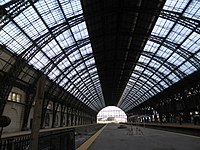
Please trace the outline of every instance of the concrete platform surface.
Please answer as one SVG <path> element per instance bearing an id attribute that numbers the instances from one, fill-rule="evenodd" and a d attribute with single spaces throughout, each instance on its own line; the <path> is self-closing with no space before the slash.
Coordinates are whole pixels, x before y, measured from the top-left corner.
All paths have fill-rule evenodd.
<path id="1" fill-rule="evenodd" d="M 109 124 L 97 138 L 92 144 L 89 148 L 89 150 L 200 150 L 200 137 L 193 136 L 182 134 L 164 131 L 152 129 L 147 128 L 139 127 L 139 131 L 135 126 L 127 126 L 127 129 L 118 129 L 119 125 L 117 124 Z"/>

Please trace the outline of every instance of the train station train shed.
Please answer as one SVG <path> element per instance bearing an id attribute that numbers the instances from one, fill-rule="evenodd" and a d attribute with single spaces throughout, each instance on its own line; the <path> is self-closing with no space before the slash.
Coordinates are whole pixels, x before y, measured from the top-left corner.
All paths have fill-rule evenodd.
<path id="1" fill-rule="evenodd" d="M 96 123 L 97 113 L 107 106 L 117 106 L 125 112 L 129 121 L 133 122 L 139 118 L 141 122 L 180 123 L 188 123 L 200 126 L 200 9 L 200 0 L 194 0 L 0 0 L 0 116 L 8 116 L 11 120 L 10 125 L 5 128 L 4 132 L 15 132 L 25 130 L 30 130 L 33 126 L 34 111 L 37 97 L 42 98 L 40 128 L 50 128 L 83 125 Z M 38 81 L 44 85 L 41 89 L 38 97 Z"/>

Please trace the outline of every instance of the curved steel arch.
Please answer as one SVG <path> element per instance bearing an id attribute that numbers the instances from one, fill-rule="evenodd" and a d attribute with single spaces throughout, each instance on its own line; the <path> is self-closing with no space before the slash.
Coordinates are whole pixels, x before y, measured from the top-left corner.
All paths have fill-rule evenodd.
<path id="1" fill-rule="evenodd" d="M 132 79 L 137 81 L 138 82 L 134 82 L 136 83 L 134 84 L 139 86 L 140 88 L 143 83 L 143 86 L 147 88 L 149 91 L 148 85 L 145 84 L 145 86 L 143 80 L 139 79 L 141 78 L 135 78 L 131 77 Z M 118 107 L 122 105 L 123 105 L 123 103 L 127 101 L 126 99 L 128 98 L 125 98 L 130 94 L 132 94 L 131 91 L 133 88 L 133 86 L 131 90 L 130 88 L 130 92 L 129 90 L 128 94 L 125 95 L 127 96 L 123 98 L 123 95 L 121 99 L 123 99 L 123 101 L 118 103 Z M 153 90 L 155 89 L 152 89 L 156 94 L 158 92 Z M 142 84 L 140 85 L 138 85 L 139 82 L 140 83 Z"/>
<path id="2" fill-rule="evenodd" d="M 163 37 L 155 36 L 156 35 L 151 35 L 149 38 L 150 41 L 154 42 L 163 46 L 171 50 L 175 53 L 182 57 L 186 60 L 190 57 L 192 56 L 192 60 L 193 58 L 195 62 L 191 62 L 193 61 L 189 59 L 188 62 L 190 62 L 196 69 L 200 69 L 199 64 L 200 60 L 194 56 L 194 53 L 192 53 L 189 51 L 183 48 L 178 44 L 175 43 L 171 41 L 166 40 L 166 38 L 164 41 Z"/>
<path id="3" fill-rule="evenodd" d="M 178 23 L 196 32 L 200 34 L 200 30 L 199 27 L 200 21 L 195 19 L 189 18 L 185 16 L 184 17 L 182 13 L 181 13 L 168 10 L 163 10 L 160 12 L 160 16 L 158 16 L 167 20 L 169 20 L 175 22 L 178 20 Z"/>
<path id="4" fill-rule="evenodd" d="M 161 67 L 162 66 L 163 66 L 170 70 L 172 73 L 176 68 L 176 72 L 177 71 L 181 74 L 179 74 L 175 72 L 174 73 L 180 80 L 181 78 L 186 76 L 186 74 L 177 68 L 177 66 L 167 61 L 168 60 L 162 57 L 160 57 L 156 55 L 153 54 L 155 53 L 143 51 L 141 55 L 143 55 L 150 58 L 150 59 L 155 61 L 159 63 Z M 154 71 L 157 72 L 159 68 L 158 68 Z"/>
<path id="5" fill-rule="evenodd" d="M 56 66 L 60 63 L 62 62 L 62 60 L 66 58 L 66 54 L 67 56 L 78 50 L 78 48 L 76 44 L 74 44 L 70 46 L 63 49 L 65 51 L 67 51 L 65 53 L 61 52 L 57 55 L 50 59 L 54 62 L 56 62 L 54 66 L 53 67 L 52 64 L 52 62 L 49 62 L 44 68 L 40 69 L 44 71 L 47 70 L 47 68 L 48 70 L 49 71 L 45 73 L 47 74 L 50 73 L 55 67 Z M 90 42 L 89 38 L 84 38 L 86 39 L 83 39 L 79 41 L 76 42 L 78 43 L 80 48 L 81 48 L 89 44 Z M 51 67 L 52 65 L 51 69 L 49 69 L 48 68 L 50 67 L 50 65 Z"/>
<path id="6" fill-rule="evenodd" d="M 150 66 L 146 67 L 146 64 L 142 62 L 138 62 L 137 65 L 143 68 L 148 70 L 149 71 L 153 73 L 156 73 L 154 74 L 158 76 L 158 77 L 162 79 L 165 74 L 159 71 L 159 70 L 155 72 L 155 71 L 157 68 L 152 67 L 154 66 Z M 167 85 L 169 86 L 174 83 L 173 82 L 173 81 L 168 78 L 165 78 L 164 80 Z"/>
<path id="7" fill-rule="evenodd" d="M 140 76 L 144 78 L 145 80 L 146 78 L 145 84 L 148 80 L 151 84 L 152 82 L 152 85 L 155 85 L 155 83 L 156 83 L 160 82 L 152 78 L 149 78 L 151 77 L 147 75 L 149 74 L 145 74 L 143 73 L 142 75 L 140 74 L 141 72 L 134 70 L 134 72 L 135 74 Z M 163 90 L 164 89 L 165 89 L 162 85 L 158 84 L 155 86 L 159 86 L 157 87 Z M 144 82 L 143 83 L 144 85 Z M 133 85 L 133 87 L 134 87 L 134 86 Z M 139 90 L 138 89 L 138 91 L 139 91 Z"/>

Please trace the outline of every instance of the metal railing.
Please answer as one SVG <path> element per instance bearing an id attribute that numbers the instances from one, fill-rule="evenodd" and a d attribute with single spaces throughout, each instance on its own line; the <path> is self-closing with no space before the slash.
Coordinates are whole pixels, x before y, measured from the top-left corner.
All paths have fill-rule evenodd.
<path id="1" fill-rule="evenodd" d="M 75 133 L 74 128 L 69 128 L 71 129 L 66 129 L 53 131 L 49 131 L 41 132 L 39 136 L 39 150 L 75 150 Z M 25 134 L 27 135 L 21 135 L 8 138 L 2 138 L 0 141 L 0 150 L 29 150 L 30 138 L 30 134 Z"/>

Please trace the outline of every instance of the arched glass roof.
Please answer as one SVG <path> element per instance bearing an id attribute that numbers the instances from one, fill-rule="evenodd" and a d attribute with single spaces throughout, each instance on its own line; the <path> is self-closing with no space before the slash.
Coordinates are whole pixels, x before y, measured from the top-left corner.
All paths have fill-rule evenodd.
<path id="1" fill-rule="evenodd" d="M 126 111 L 127 111 L 150 98 L 176 82 L 182 79 L 186 76 L 200 69 L 200 32 L 199 28 L 200 20 L 200 2 L 196 0 L 167 0 L 164 6 L 149 38 L 142 53 L 141 54 L 129 81 L 123 94 L 117 106 L 121 108 Z"/>
<path id="2" fill-rule="evenodd" d="M 104 97 L 105 97 L 113 103 L 118 102 L 117 106 L 126 112 L 177 82 L 187 76 L 200 69 L 200 1 L 196 0 L 166 0 L 164 7 L 160 12 L 161 3 L 164 4 L 164 0 L 154 1 L 151 7 L 147 6 L 151 3 L 147 0 L 123 2 L 119 0 L 115 2 L 105 0 L 102 4 L 99 0 L 93 1 L 81 0 L 20 0 L 16 1 L 8 0 L 0 0 L 0 44 L 4 45 L 7 49 L 24 59 L 29 64 L 40 70 L 56 83 L 97 112 L 105 107 Z M 90 38 L 89 36 L 85 20 L 87 16 L 88 29 L 90 26 Z M 152 31 L 151 25 L 156 23 Z M 160 11 L 157 21 L 155 18 Z M 85 12 L 83 11 L 81 3 L 83 4 Z M 92 7 L 94 3 L 99 6 Z M 97 14 L 89 14 L 94 11 Z M 148 36 L 148 39 L 145 46 L 145 41 Z M 101 88 L 104 87 L 104 95 Z M 102 12 L 103 7 L 105 11 Z M 159 12 L 152 12 L 154 10 Z M 131 77 L 129 78 L 131 72 Z"/>
<path id="3" fill-rule="evenodd" d="M 28 0 L 18 1 L 2 0 L 0 4 L 5 6 L 4 15 L 1 19 L 0 29 L 0 40 L 1 44 L 5 45 L 9 50 L 26 59 L 28 63 L 47 74 L 49 78 L 53 80 L 57 83 L 93 109 L 97 111 L 105 106 L 104 100 L 94 59 L 89 38 L 81 5 L 79 0 L 59 0 L 55 1 L 49 0 Z"/>

